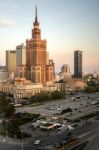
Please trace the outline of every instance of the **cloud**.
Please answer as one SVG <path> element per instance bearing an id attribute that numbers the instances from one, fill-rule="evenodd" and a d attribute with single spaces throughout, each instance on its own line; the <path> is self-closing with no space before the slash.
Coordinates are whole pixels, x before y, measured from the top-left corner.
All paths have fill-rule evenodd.
<path id="1" fill-rule="evenodd" d="M 15 21 L 7 20 L 0 20 L 0 28 L 8 27 L 14 25 L 15 23 Z"/>

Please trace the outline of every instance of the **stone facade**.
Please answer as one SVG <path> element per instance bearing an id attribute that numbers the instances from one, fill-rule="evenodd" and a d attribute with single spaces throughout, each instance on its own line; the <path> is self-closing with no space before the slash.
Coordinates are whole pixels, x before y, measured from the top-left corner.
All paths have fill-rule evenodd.
<path id="1" fill-rule="evenodd" d="M 13 95 L 15 99 L 19 100 L 26 97 L 27 98 L 29 98 L 37 93 L 40 93 L 44 91 L 45 92 L 51 92 L 56 90 L 61 91 L 66 91 L 66 92 L 70 90 L 71 91 L 79 90 L 83 90 L 86 86 L 86 84 L 83 80 L 79 80 L 75 79 L 76 80 L 71 80 L 71 82 L 63 83 L 55 83 L 50 85 L 44 86 L 42 85 L 44 84 L 37 83 L 35 84 L 30 81 L 23 78 L 17 78 L 16 80 L 15 78 L 15 83 L 12 83 L 14 84 L 8 82 L 0 83 L 0 92 L 8 94 L 12 94 Z"/>
<path id="2" fill-rule="evenodd" d="M 50 86 L 43 86 L 43 84 L 37 83 L 35 84 L 33 83 L 29 80 L 27 80 L 23 78 L 16 78 L 15 81 L 15 83 L 5 82 L 0 83 L 0 92 L 8 94 L 12 94 L 14 96 L 14 100 L 19 100 L 23 98 L 29 98 L 37 93 L 40 93 L 44 91 L 46 92 L 50 92 L 56 90 L 56 88 L 55 84 L 54 84 Z"/>
<path id="3" fill-rule="evenodd" d="M 65 82 L 61 83 L 57 82 L 59 83 L 55 83 L 56 88 L 57 90 L 68 91 L 77 91 L 84 90 L 84 89 L 87 85 L 86 84 L 83 80 L 79 79 L 72 79 L 68 82 Z"/>

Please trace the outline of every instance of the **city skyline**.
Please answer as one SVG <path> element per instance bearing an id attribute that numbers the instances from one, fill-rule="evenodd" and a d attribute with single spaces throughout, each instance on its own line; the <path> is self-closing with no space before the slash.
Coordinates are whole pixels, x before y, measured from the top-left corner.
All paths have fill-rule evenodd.
<path id="1" fill-rule="evenodd" d="M 54 60 L 55 64 L 56 72 L 59 72 L 62 65 L 65 64 L 69 64 L 71 68 L 71 69 L 73 73 L 73 52 L 78 49 L 82 51 L 83 51 L 83 72 L 90 72 L 99 71 L 99 47 L 98 43 L 99 37 L 99 16 L 98 18 L 99 10 L 99 4 L 98 0 L 79 0 L 81 1 L 75 0 L 66 0 L 68 1 L 62 0 L 60 3 L 60 0 L 55 0 L 53 1 L 55 2 L 43 0 L 45 1 L 38 1 L 38 19 L 40 23 L 40 27 L 42 30 L 42 38 L 46 38 L 48 44 L 47 49 L 50 53 L 50 57 Z M 34 20 L 34 16 L 36 1 L 34 1 L 30 0 L 30 4 L 26 0 L 24 4 L 24 0 L 19 1 L 15 0 L 9 0 L 6 2 L 5 0 L 0 2 L 0 7 L 1 11 L 0 18 L 0 35 L 1 33 L 0 42 L 0 51 L 1 49 L 0 63 L 5 66 L 5 50 L 10 49 L 15 49 L 17 45 L 21 43 L 25 43 L 25 39 L 31 38 L 31 30 L 33 26 L 32 25 Z M 57 1 L 57 5 L 55 5 L 56 3 Z"/>

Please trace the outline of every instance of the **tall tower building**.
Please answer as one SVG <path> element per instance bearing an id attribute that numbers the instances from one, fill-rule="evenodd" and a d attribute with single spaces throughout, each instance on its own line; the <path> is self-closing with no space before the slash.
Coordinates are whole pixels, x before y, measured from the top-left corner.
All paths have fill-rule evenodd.
<path id="1" fill-rule="evenodd" d="M 82 78 L 82 51 L 78 50 L 77 50 L 75 51 L 74 52 L 74 77 L 77 78 Z"/>
<path id="2" fill-rule="evenodd" d="M 16 46 L 16 66 L 18 67 L 20 65 L 26 65 L 26 45 L 25 47 L 23 43 L 20 45 Z"/>
<path id="3" fill-rule="evenodd" d="M 32 80 L 32 82 L 36 83 L 40 83 L 45 84 L 48 82 L 52 82 L 54 79 L 54 65 L 53 60 L 51 60 L 49 59 L 49 55 L 47 49 L 47 42 L 46 40 L 42 40 L 41 37 L 41 28 L 40 30 L 37 14 L 37 7 L 36 5 L 35 12 L 35 20 L 33 24 L 32 34 L 32 38 L 30 40 L 26 40 L 26 67 L 24 67 L 28 69 L 23 69 L 24 71 L 27 70 L 28 73 L 23 73 L 26 74 L 26 78 Z M 22 76 L 22 66 L 21 65 L 21 70 L 19 67 L 19 73 L 20 71 Z M 20 73 L 19 74 L 20 76 Z"/>
<path id="4" fill-rule="evenodd" d="M 16 52 L 11 50 L 7 50 L 6 53 L 6 62 L 7 70 L 9 74 L 13 72 L 14 72 L 15 75 L 16 71 Z"/>

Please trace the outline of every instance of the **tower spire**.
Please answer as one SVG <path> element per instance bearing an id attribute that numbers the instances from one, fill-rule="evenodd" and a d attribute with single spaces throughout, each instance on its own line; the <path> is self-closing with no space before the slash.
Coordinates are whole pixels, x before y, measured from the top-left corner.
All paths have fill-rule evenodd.
<path id="1" fill-rule="evenodd" d="M 37 12 L 37 6 L 36 4 L 35 11 L 35 16 L 34 27 L 32 31 L 32 37 L 37 39 L 38 37 L 40 40 L 40 32 L 38 19 Z"/>
<path id="2" fill-rule="evenodd" d="M 35 22 L 38 22 L 37 13 L 37 6 L 36 4 L 35 13 Z"/>

